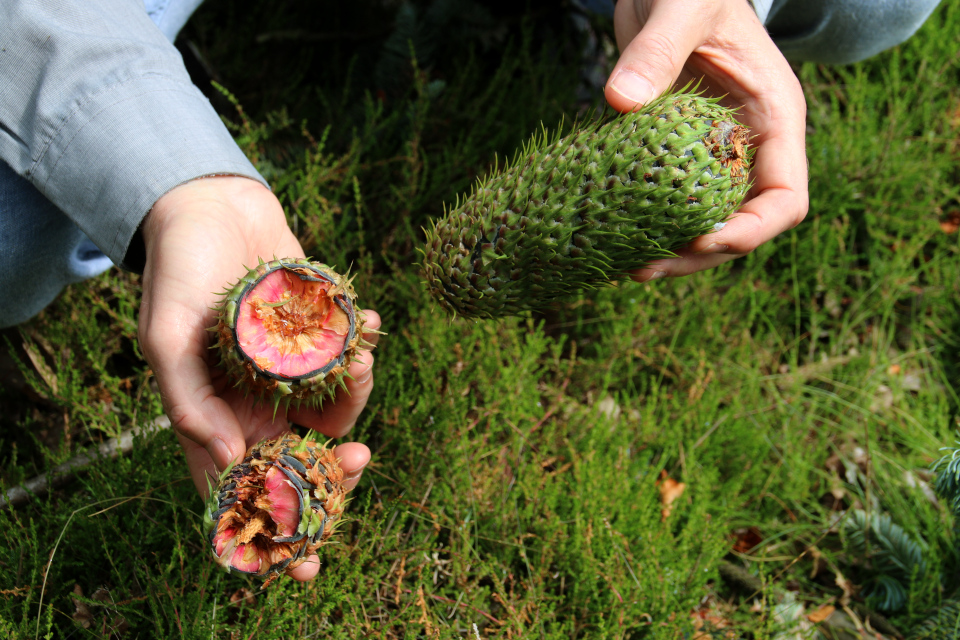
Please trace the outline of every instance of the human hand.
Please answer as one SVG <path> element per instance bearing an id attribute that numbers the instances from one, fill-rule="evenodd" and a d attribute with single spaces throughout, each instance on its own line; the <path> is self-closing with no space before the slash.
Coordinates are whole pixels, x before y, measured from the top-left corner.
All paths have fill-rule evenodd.
<path id="1" fill-rule="evenodd" d="M 709 95 L 724 96 L 723 104 L 740 109 L 736 118 L 750 129 L 755 156 L 751 173 L 752 188 L 744 204 L 721 230 L 699 238 L 677 252 L 679 257 L 656 261 L 634 274 L 634 279 L 641 282 L 664 276 L 681 276 L 712 267 L 745 254 L 784 231 L 796 226 L 806 215 L 808 204 L 805 146 L 805 99 L 797 79 L 746 0 L 619 0 L 614 17 L 616 39 L 622 55 L 613 70 L 604 93 L 611 107 L 623 112 L 631 111 L 668 90 L 672 86 L 699 80 L 699 89 Z"/>
<path id="2" fill-rule="evenodd" d="M 350 431 L 373 389 L 371 352 L 363 348 L 348 369 L 347 394 L 339 390 L 334 404 L 325 404 L 322 412 L 306 409 L 275 413 L 272 403 L 259 404 L 236 389 L 217 365 L 217 352 L 209 350 L 211 334 L 206 330 L 215 324 L 218 294 L 227 284 L 236 282 L 261 258 L 304 257 L 302 249 L 287 225 L 281 205 L 274 195 L 259 182 L 239 177 L 218 177 L 195 180 L 177 187 L 159 199 L 141 226 L 147 253 L 138 331 L 145 357 L 155 373 L 165 409 L 183 447 L 192 478 L 200 494 L 206 494 L 207 479 L 241 457 L 252 444 L 287 432 L 291 421 L 336 438 Z M 354 488 L 371 454 L 364 444 L 346 443 L 335 448 L 349 489 Z M 290 573 L 297 580 L 311 579 L 319 567 L 315 556 Z M 365 328 L 374 332 L 381 325 L 378 314 L 364 309 Z M 366 341 L 376 344 L 378 333 L 365 333 Z"/>

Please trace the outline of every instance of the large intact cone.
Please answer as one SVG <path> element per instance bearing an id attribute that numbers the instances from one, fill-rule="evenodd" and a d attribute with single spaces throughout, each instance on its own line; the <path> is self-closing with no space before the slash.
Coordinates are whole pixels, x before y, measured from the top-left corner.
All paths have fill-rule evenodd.
<path id="1" fill-rule="evenodd" d="M 543 135 L 530 141 L 511 163 L 481 180 L 472 191 L 427 229 L 421 270 L 427 288 L 443 309 L 467 317 L 496 317 L 547 307 L 553 302 L 622 277 L 658 259 L 675 255 L 674 251 L 698 237 L 714 230 L 738 209 L 747 192 L 750 156 L 747 130 L 736 121 L 734 112 L 715 101 L 691 93 L 665 95 L 637 112 L 582 126 L 565 137 Z"/>

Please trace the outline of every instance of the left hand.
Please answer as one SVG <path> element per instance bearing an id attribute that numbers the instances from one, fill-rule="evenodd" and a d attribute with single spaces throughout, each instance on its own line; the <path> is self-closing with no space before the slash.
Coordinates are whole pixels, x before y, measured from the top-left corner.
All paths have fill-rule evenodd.
<path id="1" fill-rule="evenodd" d="M 243 457 L 250 446 L 264 439 L 287 433 L 291 421 L 339 439 L 349 432 L 366 403 L 373 386 L 371 350 L 362 348 L 347 370 L 353 379 L 346 380 L 348 394 L 339 389 L 335 403 L 325 403 L 321 412 L 307 409 L 274 412 L 272 403 L 258 403 L 238 391 L 216 365 L 219 356 L 210 350 L 211 334 L 206 330 L 216 323 L 217 292 L 242 277 L 260 259 L 304 257 L 302 248 L 288 227 L 280 203 L 268 189 L 256 181 L 240 177 L 216 177 L 195 180 L 177 187 L 159 199 L 142 225 L 147 255 L 138 330 L 144 355 L 154 370 L 166 412 L 183 448 L 197 490 L 205 495 L 208 477 L 216 479 L 218 471 Z M 361 443 L 343 443 L 336 448 L 349 490 L 355 486 L 370 457 L 369 449 Z M 308 580 L 319 570 L 315 555 L 289 574 L 297 580 Z M 365 309 L 366 328 L 376 330 L 381 323 L 378 314 Z M 377 333 L 366 333 L 367 341 L 376 344 Z"/>

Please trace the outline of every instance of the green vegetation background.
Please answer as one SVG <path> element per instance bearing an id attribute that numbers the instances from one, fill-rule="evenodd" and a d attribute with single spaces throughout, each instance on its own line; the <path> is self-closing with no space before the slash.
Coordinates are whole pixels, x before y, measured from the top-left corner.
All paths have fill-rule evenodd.
<path id="1" fill-rule="evenodd" d="M 797 67 L 807 96 L 811 206 L 807 221 L 746 257 L 707 273 L 643 286 L 627 283 L 582 297 L 546 315 L 491 322 L 449 321 L 425 296 L 414 265 L 422 227 L 500 157 L 509 157 L 538 127 L 590 116 L 601 103 L 600 89 L 588 81 L 615 61 L 609 22 L 591 17 L 586 30 L 573 28 L 573 9 L 564 3 L 440 1 L 408 3 L 208 2 L 177 43 L 198 79 L 283 202 L 308 254 L 356 272 L 361 301 L 384 317 L 374 396 L 351 437 L 371 445 L 375 457 L 356 492 L 339 543 L 325 548 L 319 580 L 304 585 L 285 579 L 270 587 L 216 570 L 199 531 L 201 506 L 171 432 L 137 438 L 132 455 L 98 461 L 60 489 L 17 509 L 0 508 L 0 637 L 275 638 L 706 638 L 710 627 L 727 627 L 711 637 L 860 637 L 855 614 L 865 604 L 905 632 L 943 605 L 960 585 L 958 547 L 950 510 L 930 492 L 930 465 L 956 437 L 960 338 L 960 168 L 960 2 L 947 0 L 911 41 L 859 65 Z M 28 384 L 7 383 L 0 397 L 0 483 L 10 488 L 127 429 L 147 424 L 161 413 L 158 394 L 136 344 L 138 277 L 116 272 L 71 288 L 37 319 L 6 335 Z M 664 476 L 686 484 L 667 518 L 662 516 Z M 760 581 L 756 594 L 719 574 L 732 565 Z M 890 520 L 872 530 L 859 515 Z"/>

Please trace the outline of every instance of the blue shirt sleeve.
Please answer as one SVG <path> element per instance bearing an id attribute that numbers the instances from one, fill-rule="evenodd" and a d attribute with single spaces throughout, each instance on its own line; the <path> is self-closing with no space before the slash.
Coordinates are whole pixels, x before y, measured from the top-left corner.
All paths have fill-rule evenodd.
<path id="1" fill-rule="evenodd" d="M 239 148 L 209 102 L 191 82 L 178 52 L 148 16 L 142 0 L 32 0 L 28 1 L 0 0 L 0 157 L 70 217 L 117 265 L 123 261 L 134 233 L 157 199 L 173 188 L 195 178 L 213 175 L 239 175 L 266 183 Z"/>

